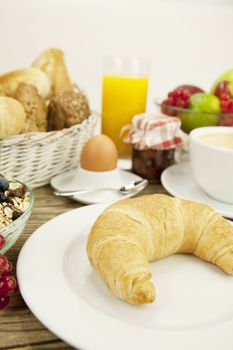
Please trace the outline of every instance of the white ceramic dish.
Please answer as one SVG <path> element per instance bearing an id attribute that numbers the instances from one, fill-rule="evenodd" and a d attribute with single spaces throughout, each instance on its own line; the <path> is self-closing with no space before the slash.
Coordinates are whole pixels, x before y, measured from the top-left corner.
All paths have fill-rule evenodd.
<path id="1" fill-rule="evenodd" d="M 83 170 L 84 169 L 77 168 L 62 174 L 58 175 L 51 179 L 51 186 L 55 189 L 59 191 L 68 191 L 85 188 L 96 187 L 112 187 L 118 189 L 122 186 L 127 184 L 131 182 L 142 180 L 142 178 L 132 173 L 118 168 L 118 169 L 112 171 L 100 173 L 96 173 Z M 141 190 L 124 195 L 114 190 L 101 190 L 96 192 L 88 193 L 82 193 L 72 196 L 73 199 L 80 202 L 84 204 L 88 204 L 110 202 L 114 202 L 123 199 L 132 197 L 139 193 Z"/>
<path id="2" fill-rule="evenodd" d="M 192 256 L 184 255 L 175 255 L 150 264 L 153 276 L 153 280 L 157 290 L 157 301 L 153 304 L 141 306 L 127 304 L 111 294 L 90 265 L 85 250 L 87 235 L 92 224 L 106 206 L 102 204 L 79 208 L 59 216 L 43 225 L 27 240 L 20 253 L 17 264 L 17 274 L 20 290 L 25 301 L 34 314 L 43 324 L 60 338 L 80 350 L 156 350 L 169 350 L 173 349 L 186 350 L 229 350 L 233 341 L 233 277 L 228 276 L 216 267 Z M 43 247 L 43 258 L 40 251 L 38 247 Z"/>
<path id="3" fill-rule="evenodd" d="M 233 205 L 233 186 L 232 182 L 233 176 L 233 149 L 208 143 L 202 139 L 205 136 L 220 136 L 224 139 L 228 136 L 232 141 L 233 137 L 233 128 L 224 126 L 203 127 L 192 130 L 189 136 L 190 141 L 189 145 L 190 157 L 190 161 L 196 181 L 207 194 L 218 201 L 226 202 Z"/>
<path id="4" fill-rule="evenodd" d="M 233 219 L 233 204 L 224 203 L 213 198 L 206 194 L 198 184 L 194 177 L 191 166 L 190 162 L 183 162 L 185 163 L 176 164 L 171 166 L 164 170 L 162 174 L 161 179 L 162 184 L 167 191 L 174 196 L 203 203 L 208 205 L 218 211 L 221 215 L 231 219 Z"/>

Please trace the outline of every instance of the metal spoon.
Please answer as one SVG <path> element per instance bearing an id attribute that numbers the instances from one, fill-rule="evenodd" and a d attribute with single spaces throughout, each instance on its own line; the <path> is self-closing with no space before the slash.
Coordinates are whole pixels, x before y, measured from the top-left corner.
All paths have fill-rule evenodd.
<path id="1" fill-rule="evenodd" d="M 113 188 L 107 187 L 109 188 L 96 188 L 82 189 L 71 191 L 53 191 L 54 195 L 59 196 L 71 196 L 76 194 L 87 193 L 95 192 L 105 190 L 114 190 L 124 195 L 141 190 L 142 190 L 147 186 L 148 182 L 148 180 L 144 179 L 143 180 L 135 181 L 136 182 L 131 182 L 119 188 L 120 189 Z"/>

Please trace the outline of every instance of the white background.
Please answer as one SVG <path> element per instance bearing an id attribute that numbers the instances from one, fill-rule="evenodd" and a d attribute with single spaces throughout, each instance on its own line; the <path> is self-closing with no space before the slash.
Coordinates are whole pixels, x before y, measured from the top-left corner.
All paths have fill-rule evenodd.
<path id="1" fill-rule="evenodd" d="M 233 1 L 182 0 L 178 1 L 134 0 L 91 0 L 0 0 L 0 31 L 1 35 L 0 68 L 1 72 L 28 66 L 40 52 L 52 46 L 57 46 L 64 50 L 66 57 L 66 61 L 72 77 L 85 91 L 89 97 L 92 108 L 100 111 L 101 105 L 101 82 L 103 57 L 110 54 L 128 56 L 149 56 L 152 62 L 148 100 L 148 110 L 153 110 L 153 100 L 155 96 L 163 95 L 177 85 L 184 83 L 193 83 L 208 89 L 218 75 L 228 69 L 233 67 Z"/>

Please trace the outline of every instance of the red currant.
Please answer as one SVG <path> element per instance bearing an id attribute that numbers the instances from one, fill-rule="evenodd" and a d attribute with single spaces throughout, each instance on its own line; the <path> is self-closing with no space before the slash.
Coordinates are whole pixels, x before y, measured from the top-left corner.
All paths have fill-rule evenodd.
<path id="1" fill-rule="evenodd" d="M 9 301 L 9 296 L 6 295 L 1 297 L 0 295 L 0 309 L 2 309 L 6 307 L 8 305 Z"/>
<path id="2" fill-rule="evenodd" d="M 10 299 L 9 298 L 9 294 L 14 293 L 17 289 L 18 287 L 16 278 L 11 275 L 12 268 L 12 264 L 11 263 L 5 256 L 0 254 L 0 309 L 2 309 L 8 305 Z"/>
<path id="3" fill-rule="evenodd" d="M 233 113 L 233 97 L 227 100 L 221 100 L 220 102 L 221 110 L 226 113 Z"/>
<path id="4" fill-rule="evenodd" d="M 0 233 L 0 249 L 4 247 L 3 246 L 5 245 L 5 239 Z"/>
<path id="5" fill-rule="evenodd" d="M 4 270 L 7 265 L 8 261 L 6 257 L 2 255 L 0 255 L 0 271 L 4 271 Z"/>
<path id="6" fill-rule="evenodd" d="M 17 282 L 15 278 L 16 277 L 11 276 L 8 276 L 4 277 L 4 278 L 8 286 L 9 290 L 10 291 L 14 291 L 17 287 Z"/>
<path id="7" fill-rule="evenodd" d="M 221 99 L 222 99 L 221 96 L 222 94 L 226 94 L 226 95 L 230 96 L 231 94 L 229 87 L 229 82 L 227 81 L 222 81 L 218 83 L 215 88 L 214 93 L 217 96 Z"/>
<path id="8" fill-rule="evenodd" d="M 12 271 L 13 267 L 11 262 L 9 261 L 7 261 L 7 263 L 4 269 L 4 272 L 9 273 Z"/>
<path id="9" fill-rule="evenodd" d="M 2 297 L 8 295 L 8 294 L 10 290 L 7 279 L 5 279 L 10 277 L 1 277 L 0 280 L 0 296 Z"/>
<path id="10" fill-rule="evenodd" d="M 162 104 L 161 108 L 162 112 L 170 116 L 174 116 L 177 114 L 177 110 L 172 107 L 183 108 L 187 108 L 189 104 L 189 100 L 192 95 L 196 93 L 203 92 L 203 90 L 195 86 L 189 85 L 183 85 L 178 87 L 172 91 L 168 93 L 168 98 L 162 102 Z"/>

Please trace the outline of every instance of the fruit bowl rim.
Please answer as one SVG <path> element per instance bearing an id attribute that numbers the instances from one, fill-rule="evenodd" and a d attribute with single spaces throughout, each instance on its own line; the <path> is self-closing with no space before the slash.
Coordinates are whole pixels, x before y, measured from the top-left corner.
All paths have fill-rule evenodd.
<path id="1" fill-rule="evenodd" d="M 179 107 L 166 105 L 166 108 L 170 108 L 169 109 L 174 111 L 187 113 L 202 114 L 210 116 L 210 115 L 217 116 L 225 117 L 228 116 L 232 116 L 233 118 L 233 112 L 212 112 L 200 111 L 193 109 Z M 154 101 L 155 105 L 160 108 L 161 113 L 162 113 L 165 115 L 169 116 L 161 111 L 162 101 L 165 99 L 159 99 L 155 98 Z M 176 117 L 175 115 L 174 117 Z"/>

